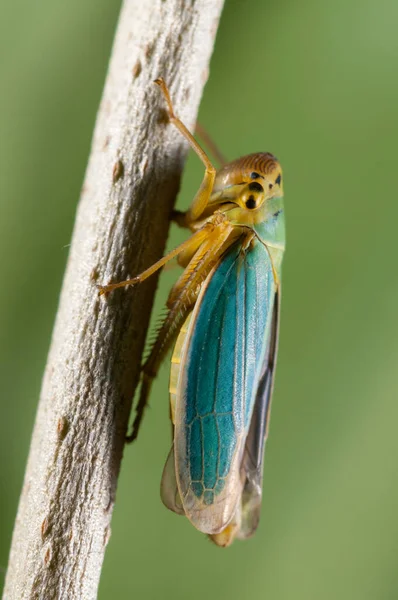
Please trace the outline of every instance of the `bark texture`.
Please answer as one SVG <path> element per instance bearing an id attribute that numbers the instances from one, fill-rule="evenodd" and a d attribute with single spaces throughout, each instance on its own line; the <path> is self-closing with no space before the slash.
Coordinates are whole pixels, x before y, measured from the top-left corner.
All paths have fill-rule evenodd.
<path id="1" fill-rule="evenodd" d="M 98 115 L 87 172 L 78 209 L 74 233 L 48 360 L 13 537 L 4 595 L 7 600 L 36 599 L 95 599 L 105 548 L 110 535 L 110 523 L 132 397 L 139 378 L 139 366 L 156 283 L 152 278 L 137 288 L 114 293 L 106 300 L 98 297 L 95 284 L 123 279 L 138 273 L 162 255 L 167 234 L 170 212 L 177 193 L 183 164 L 188 148 L 181 136 L 160 117 L 164 114 L 164 99 L 152 81 L 162 75 L 170 87 L 177 114 L 192 128 L 205 81 L 223 0 L 125 0 L 122 8 L 103 96 Z"/>

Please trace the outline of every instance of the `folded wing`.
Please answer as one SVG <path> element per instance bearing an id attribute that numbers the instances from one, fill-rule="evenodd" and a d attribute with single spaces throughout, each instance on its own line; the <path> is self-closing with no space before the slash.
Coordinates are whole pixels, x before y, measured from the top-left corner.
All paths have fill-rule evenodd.
<path id="1" fill-rule="evenodd" d="M 246 441 L 241 470 L 245 480 L 242 498 L 239 538 L 244 539 L 253 535 L 259 523 L 262 495 L 263 466 L 265 443 L 267 437 L 269 425 L 272 395 L 276 362 L 278 339 L 280 299 L 280 290 L 275 296 L 273 308 L 273 314 L 270 334 L 258 385 L 249 432 Z"/>
<path id="2" fill-rule="evenodd" d="M 248 486 L 243 461 L 256 452 L 255 441 L 261 433 L 261 428 L 250 437 L 253 409 L 257 404 L 260 384 L 266 389 L 269 385 L 264 366 L 269 350 L 276 288 L 269 255 L 263 244 L 257 240 L 245 251 L 239 243 L 227 251 L 213 270 L 202 289 L 193 313 L 182 356 L 176 403 L 174 452 L 176 480 L 184 512 L 201 532 L 213 534 L 222 531 L 232 519 L 242 498 L 242 490 Z M 169 503 L 179 507 L 180 498 Z M 263 445 L 259 450 L 262 457 Z"/>

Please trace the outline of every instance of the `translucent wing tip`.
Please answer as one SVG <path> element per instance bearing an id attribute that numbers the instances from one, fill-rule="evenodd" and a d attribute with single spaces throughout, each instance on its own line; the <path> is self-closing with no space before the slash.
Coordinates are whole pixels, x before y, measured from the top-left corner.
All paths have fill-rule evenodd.
<path id="1" fill-rule="evenodd" d="M 186 455 L 186 441 L 184 437 L 178 435 L 178 428 L 175 439 L 175 445 L 178 489 L 179 489 L 185 514 L 197 530 L 206 534 L 219 534 L 224 531 L 233 520 L 236 513 L 240 506 L 244 481 L 240 467 L 244 445 L 244 437 L 242 433 L 238 438 L 236 451 L 230 462 L 229 472 L 221 489 L 217 491 L 217 486 L 211 490 L 206 490 L 202 482 L 198 487 L 196 482 L 192 482 L 184 459 Z"/>
<path id="2" fill-rule="evenodd" d="M 262 498 L 262 491 L 261 486 L 255 481 L 247 479 L 242 496 L 241 517 L 241 525 L 237 537 L 242 540 L 251 537 L 255 532 L 259 524 Z"/>
<path id="3" fill-rule="evenodd" d="M 175 470 L 175 463 L 174 444 L 173 444 L 170 451 L 163 471 L 160 492 L 162 501 L 167 508 L 177 514 L 184 515 L 185 513 L 177 485 Z"/>
<path id="4" fill-rule="evenodd" d="M 209 539 L 219 547 L 229 547 L 235 539 L 244 540 L 252 536 L 255 532 L 259 524 L 261 505 L 261 488 L 247 480 L 245 486 L 242 496 L 241 502 L 238 506 L 232 521 L 219 533 L 209 535 Z"/>
<path id="5" fill-rule="evenodd" d="M 197 498 L 190 489 L 183 499 L 183 506 L 186 515 L 194 526 L 201 532 L 207 534 L 218 534 L 224 531 L 231 522 L 236 511 L 237 501 L 239 501 L 241 490 L 238 482 L 235 493 L 232 488 L 232 494 L 222 493 L 216 498 L 212 504 L 208 505 L 201 499 Z"/>

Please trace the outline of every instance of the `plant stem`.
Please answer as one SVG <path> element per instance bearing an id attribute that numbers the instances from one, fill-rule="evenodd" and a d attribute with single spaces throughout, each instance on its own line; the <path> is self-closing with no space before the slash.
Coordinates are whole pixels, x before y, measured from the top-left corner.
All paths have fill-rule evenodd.
<path id="1" fill-rule="evenodd" d="M 223 0 L 125 0 L 121 12 L 102 101 L 99 109 L 87 171 L 78 209 L 74 233 L 39 404 L 12 542 L 4 595 L 7 600 L 36 599 L 96 599 L 105 548 L 110 535 L 110 524 L 132 398 L 138 381 L 142 351 L 156 284 L 153 279 L 136 288 L 111 294 L 109 299 L 99 298 L 95 284 L 129 278 L 152 264 L 163 252 L 169 224 L 169 215 L 179 187 L 180 176 L 188 148 L 182 137 L 161 119 L 164 100 L 152 80 L 162 75 L 170 87 L 177 115 L 192 129 L 205 80 Z"/>

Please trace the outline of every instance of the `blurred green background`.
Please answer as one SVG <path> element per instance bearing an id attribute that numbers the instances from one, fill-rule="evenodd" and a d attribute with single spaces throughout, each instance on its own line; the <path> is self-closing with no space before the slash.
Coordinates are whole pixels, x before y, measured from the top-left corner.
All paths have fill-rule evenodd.
<path id="1" fill-rule="evenodd" d="M 271 432 L 267 448 L 262 519 L 256 538 L 223 551 L 213 546 L 184 520 L 164 509 L 159 497 L 159 481 L 169 445 L 167 367 L 162 370 L 139 443 L 125 453 L 108 549 L 100 589 L 99 599 L 136 597 L 146 599 L 261 598 L 276 600 L 394 599 L 398 597 L 398 400 L 398 296 L 397 239 L 398 37 L 396 31 L 398 4 L 389 0 L 287 1 L 227 0 L 199 117 L 231 159 L 251 151 L 270 150 L 282 160 L 285 176 L 288 246 L 284 268 L 281 341 Z M 0 326 L 1 411 L 0 428 L 0 566 L 5 567 L 39 391 L 78 199 L 119 6 L 110 0 L 16 2 L 2 3 L 0 29 L 0 259 L 1 263 Z M 189 158 L 179 207 L 187 205 L 200 181 L 202 169 L 196 157 Z M 176 272 L 163 274 L 157 302 L 158 311 Z M 172 228 L 169 245 L 175 245 L 181 234 Z"/>

